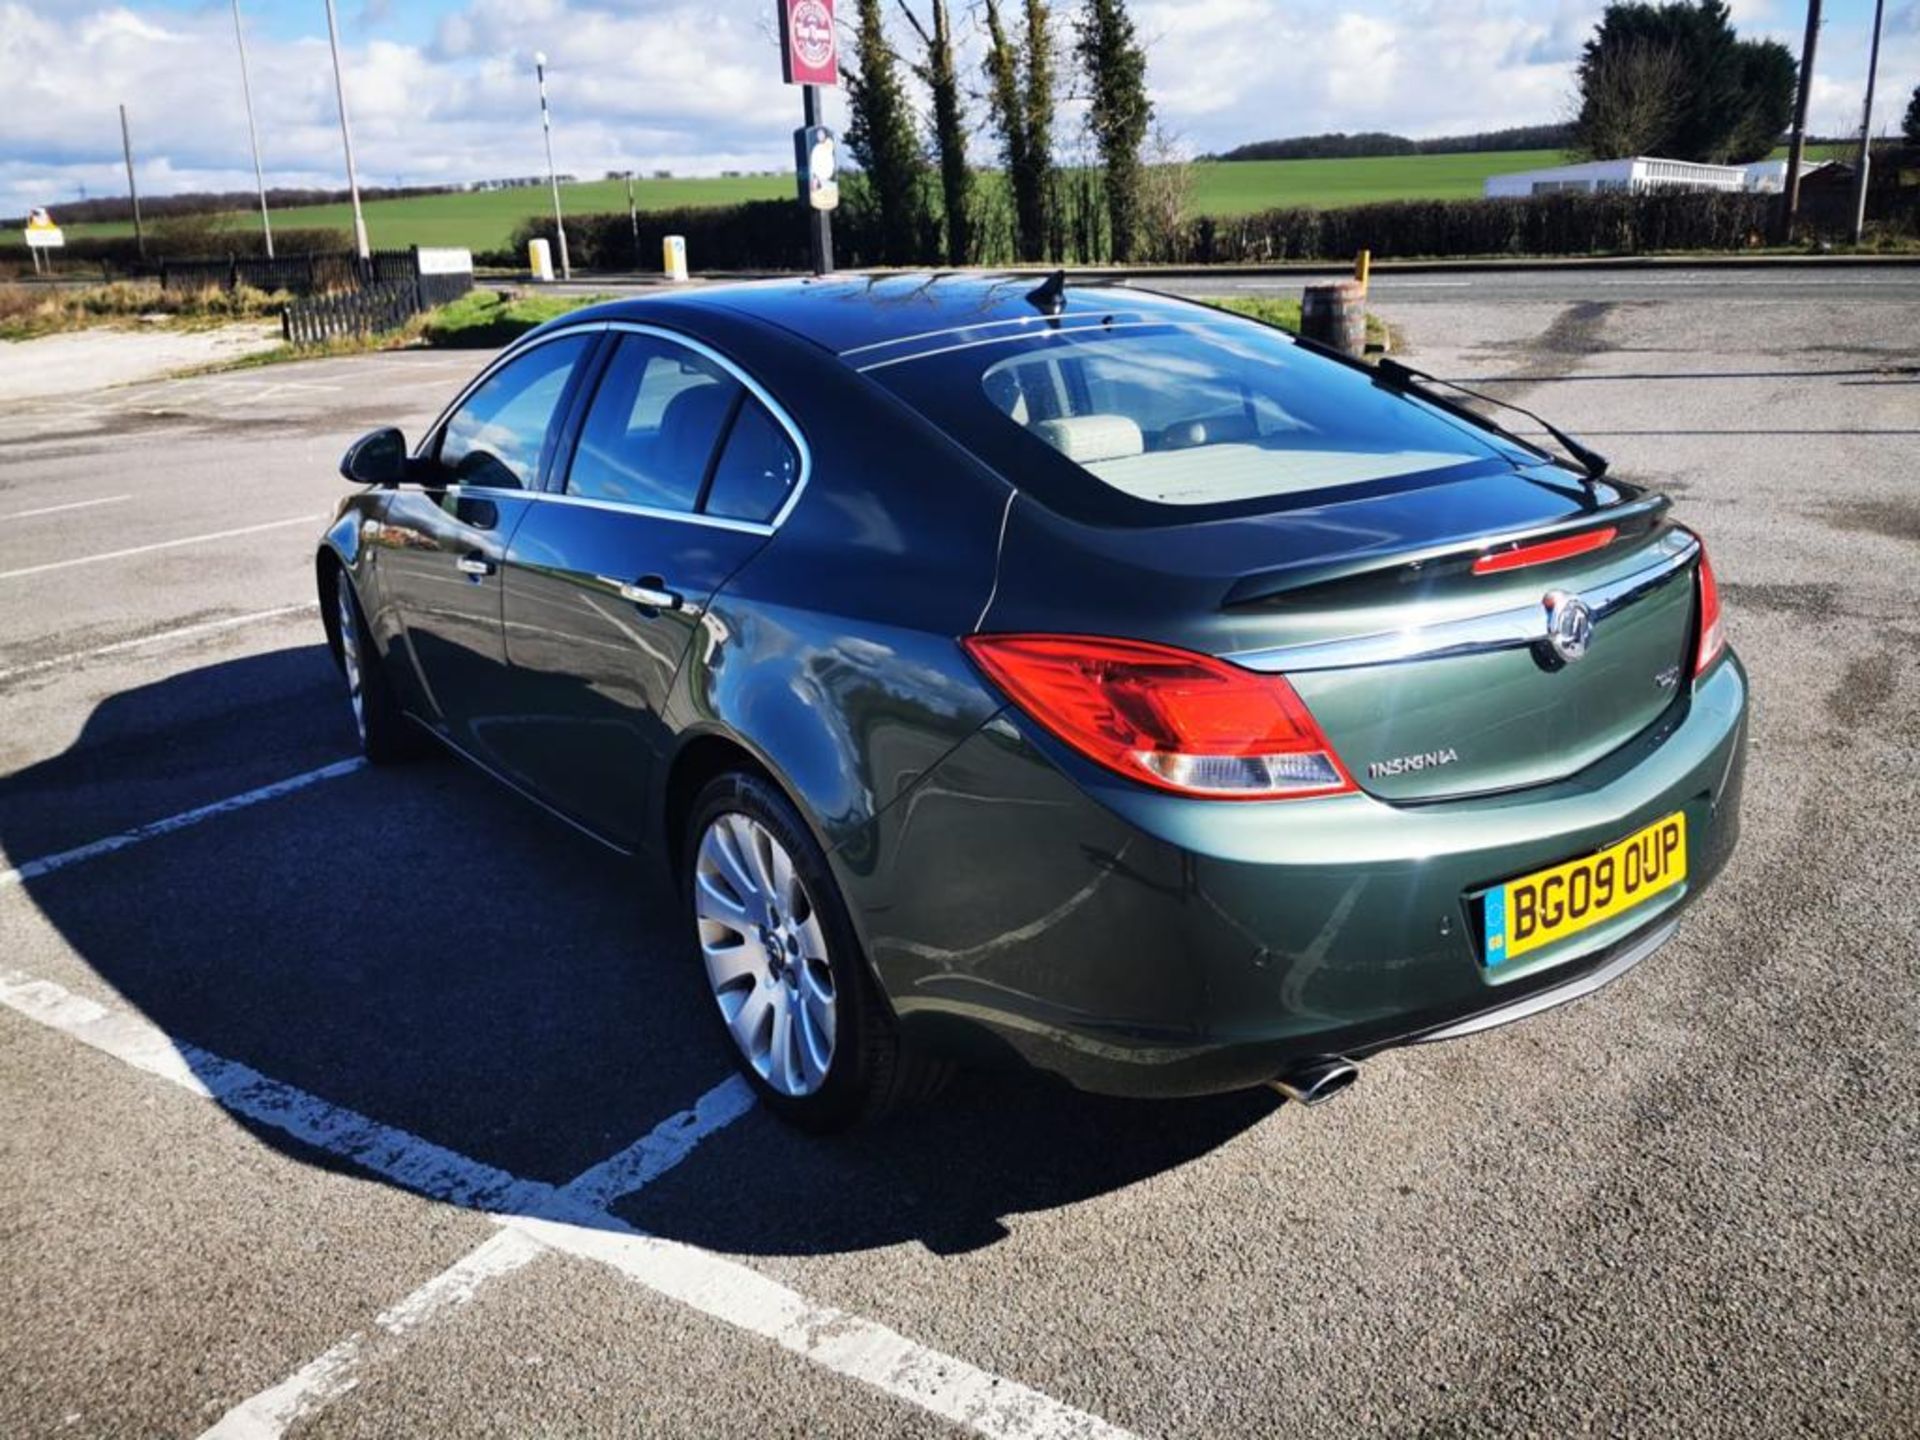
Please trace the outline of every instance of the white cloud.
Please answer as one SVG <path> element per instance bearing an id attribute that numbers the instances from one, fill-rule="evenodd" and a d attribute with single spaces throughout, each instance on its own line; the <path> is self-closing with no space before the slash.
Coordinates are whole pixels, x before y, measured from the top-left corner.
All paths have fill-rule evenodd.
<path id="1" fill-rule="evenodd" d="M 342 5 L 349 93 L 362 178 L 369 184 L 422 183 L 538 173 L 543 163 L 530 56 L 546 49 L 559 166 L 584 176 L 627 167 L 692 173 L 785 166 L 799 99 L 781 83 L 766 0 L 466 0 L 431 27 L 405 24 L 391 0 Z M 1133 0 L 1136 22 L 1149 51 L 1149 82 L 1161 120 L 1195 152 L 1314 131 L 1378 129 L 1425 136 L 1549 121 L 1564 114 L 1573 63 L 1602 6 L 1598 0 Z M 229 10 L 222 3 L 180 8 L 123 0 L 0 0 L 0 72 L 9 78 L 0 118 L 0 213 L 121 187 L 116 101 L 129 105 L 143 190 L 245 189 L 251 179 Z M 343 178 L 327 42 L 319 17 L 300 39 L 250 23 L 253 87 L 270 184 L 338 187 Z M 1828 134 L 1858 125 L 1869 5 L 1830 4 L 1812 110 L 1815 129 Z M 1895 126 L 1920 65 L 1920 0 L 1907 0 L 1890 12 L 1882 61 L 1882 126 Z M 1743 29 L 1799 45 L 1800 0 L 1742 0 Z M 967 0 L 953 0 L 969 76 L 978 76 L 979 16 Z M 994 149 L 975 105 L 981 159 Z M 1075 3 L 1058 0 L 1063 42 Z"/>

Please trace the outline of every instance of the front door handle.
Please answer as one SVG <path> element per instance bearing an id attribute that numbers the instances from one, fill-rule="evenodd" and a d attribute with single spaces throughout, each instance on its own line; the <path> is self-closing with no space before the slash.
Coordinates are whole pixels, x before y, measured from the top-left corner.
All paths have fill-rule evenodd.
<path id="1" fill-rule="evenodd" d="M 661 610 L 677 610 L 683 605 L 683 598 L 680 594 L 666 587 L 662 578 L 656 575 L 648 575 L 635 582 L 622 583 L 619 587 L 619 594 L 625 599 L 640 606 Z"/>
<path id="2" fill-rule="evenodd" d="M 456 559 L 456 568 L 463 573 L 477 578 L 492 575 L 496 568 L 492 560 L 478 554 L 467 554 Z"/>

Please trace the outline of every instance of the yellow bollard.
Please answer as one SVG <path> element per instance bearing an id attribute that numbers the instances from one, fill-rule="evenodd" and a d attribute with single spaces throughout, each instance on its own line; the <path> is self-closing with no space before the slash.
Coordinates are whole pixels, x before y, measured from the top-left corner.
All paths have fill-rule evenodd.
<path id="1" fill-rule="evenodd" d="M 1354 279 L 1360 283 L 1362 298 L 1366 295 L 1369 286 L 1371 257 L 1370 250 L 1362 249 L 1357 253 L 1354 266 Z"/>

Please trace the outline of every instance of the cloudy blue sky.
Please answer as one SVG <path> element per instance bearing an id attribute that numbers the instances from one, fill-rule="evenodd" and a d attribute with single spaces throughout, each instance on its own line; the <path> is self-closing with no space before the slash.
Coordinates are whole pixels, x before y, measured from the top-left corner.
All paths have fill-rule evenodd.
<path id="1" fill-rule="evenodd" d="M 584 176 L 627 167 L 691 174 L 786 164 L 798 101 L 778 82 L 773 0 L 338 0 L 354 129 L 364 183 L 428 183 L 539 172 L 542 162 L 530 65 L 535 49 L 548 52 L 559 166 Z M 1149 46 L 1149 80 L 1161 119 L 1194 152 L 1259 138 L 1328 130 L 1388 129 L 1419 136 L 1550 120 L 1563 114 L 1572 61 L 1603 6 L 1594 0 L 1135 0 L 1133 11 Z M 143 192 L 245 188 L 252 185 L 229 0 L 0 0 L 0 214 L 123 188 L 115 104 L 125 101 L 132 115 Z M 268 183 L 334 187 L 344 183 L 321 0 L 243 0 Z M 1813 107 L 1815 128 L 1829 133 L 1857 126 L 1872 0 L 1828 0 Z M 1920 74 L 1920 0 L 1889 0 L 1879 115 L 1892 128 Z M 1775 35 L 1798 51 L 1804 0 L 1735 0 L 1742 32 Z M 971 0 L 953 0 L 973 68 L 978 18 Z"/>

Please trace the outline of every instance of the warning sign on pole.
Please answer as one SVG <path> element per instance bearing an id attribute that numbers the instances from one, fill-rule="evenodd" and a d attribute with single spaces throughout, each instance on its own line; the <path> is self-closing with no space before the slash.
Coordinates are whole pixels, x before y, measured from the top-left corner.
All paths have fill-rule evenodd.
<path id="1" fill-rule="evenodd" d="M 24 233 L 26 246 L 36 249 L 63 247 L 64 243 L 63 233 L 44 208 L 34 208 L 30 213 Z"/>
<path id="2" fill-rule="evenodd" d="M 831 87 L 837 85 L 837 59 L 832 0 L 778 0 L 784 80 L 789 84 Z"/>

